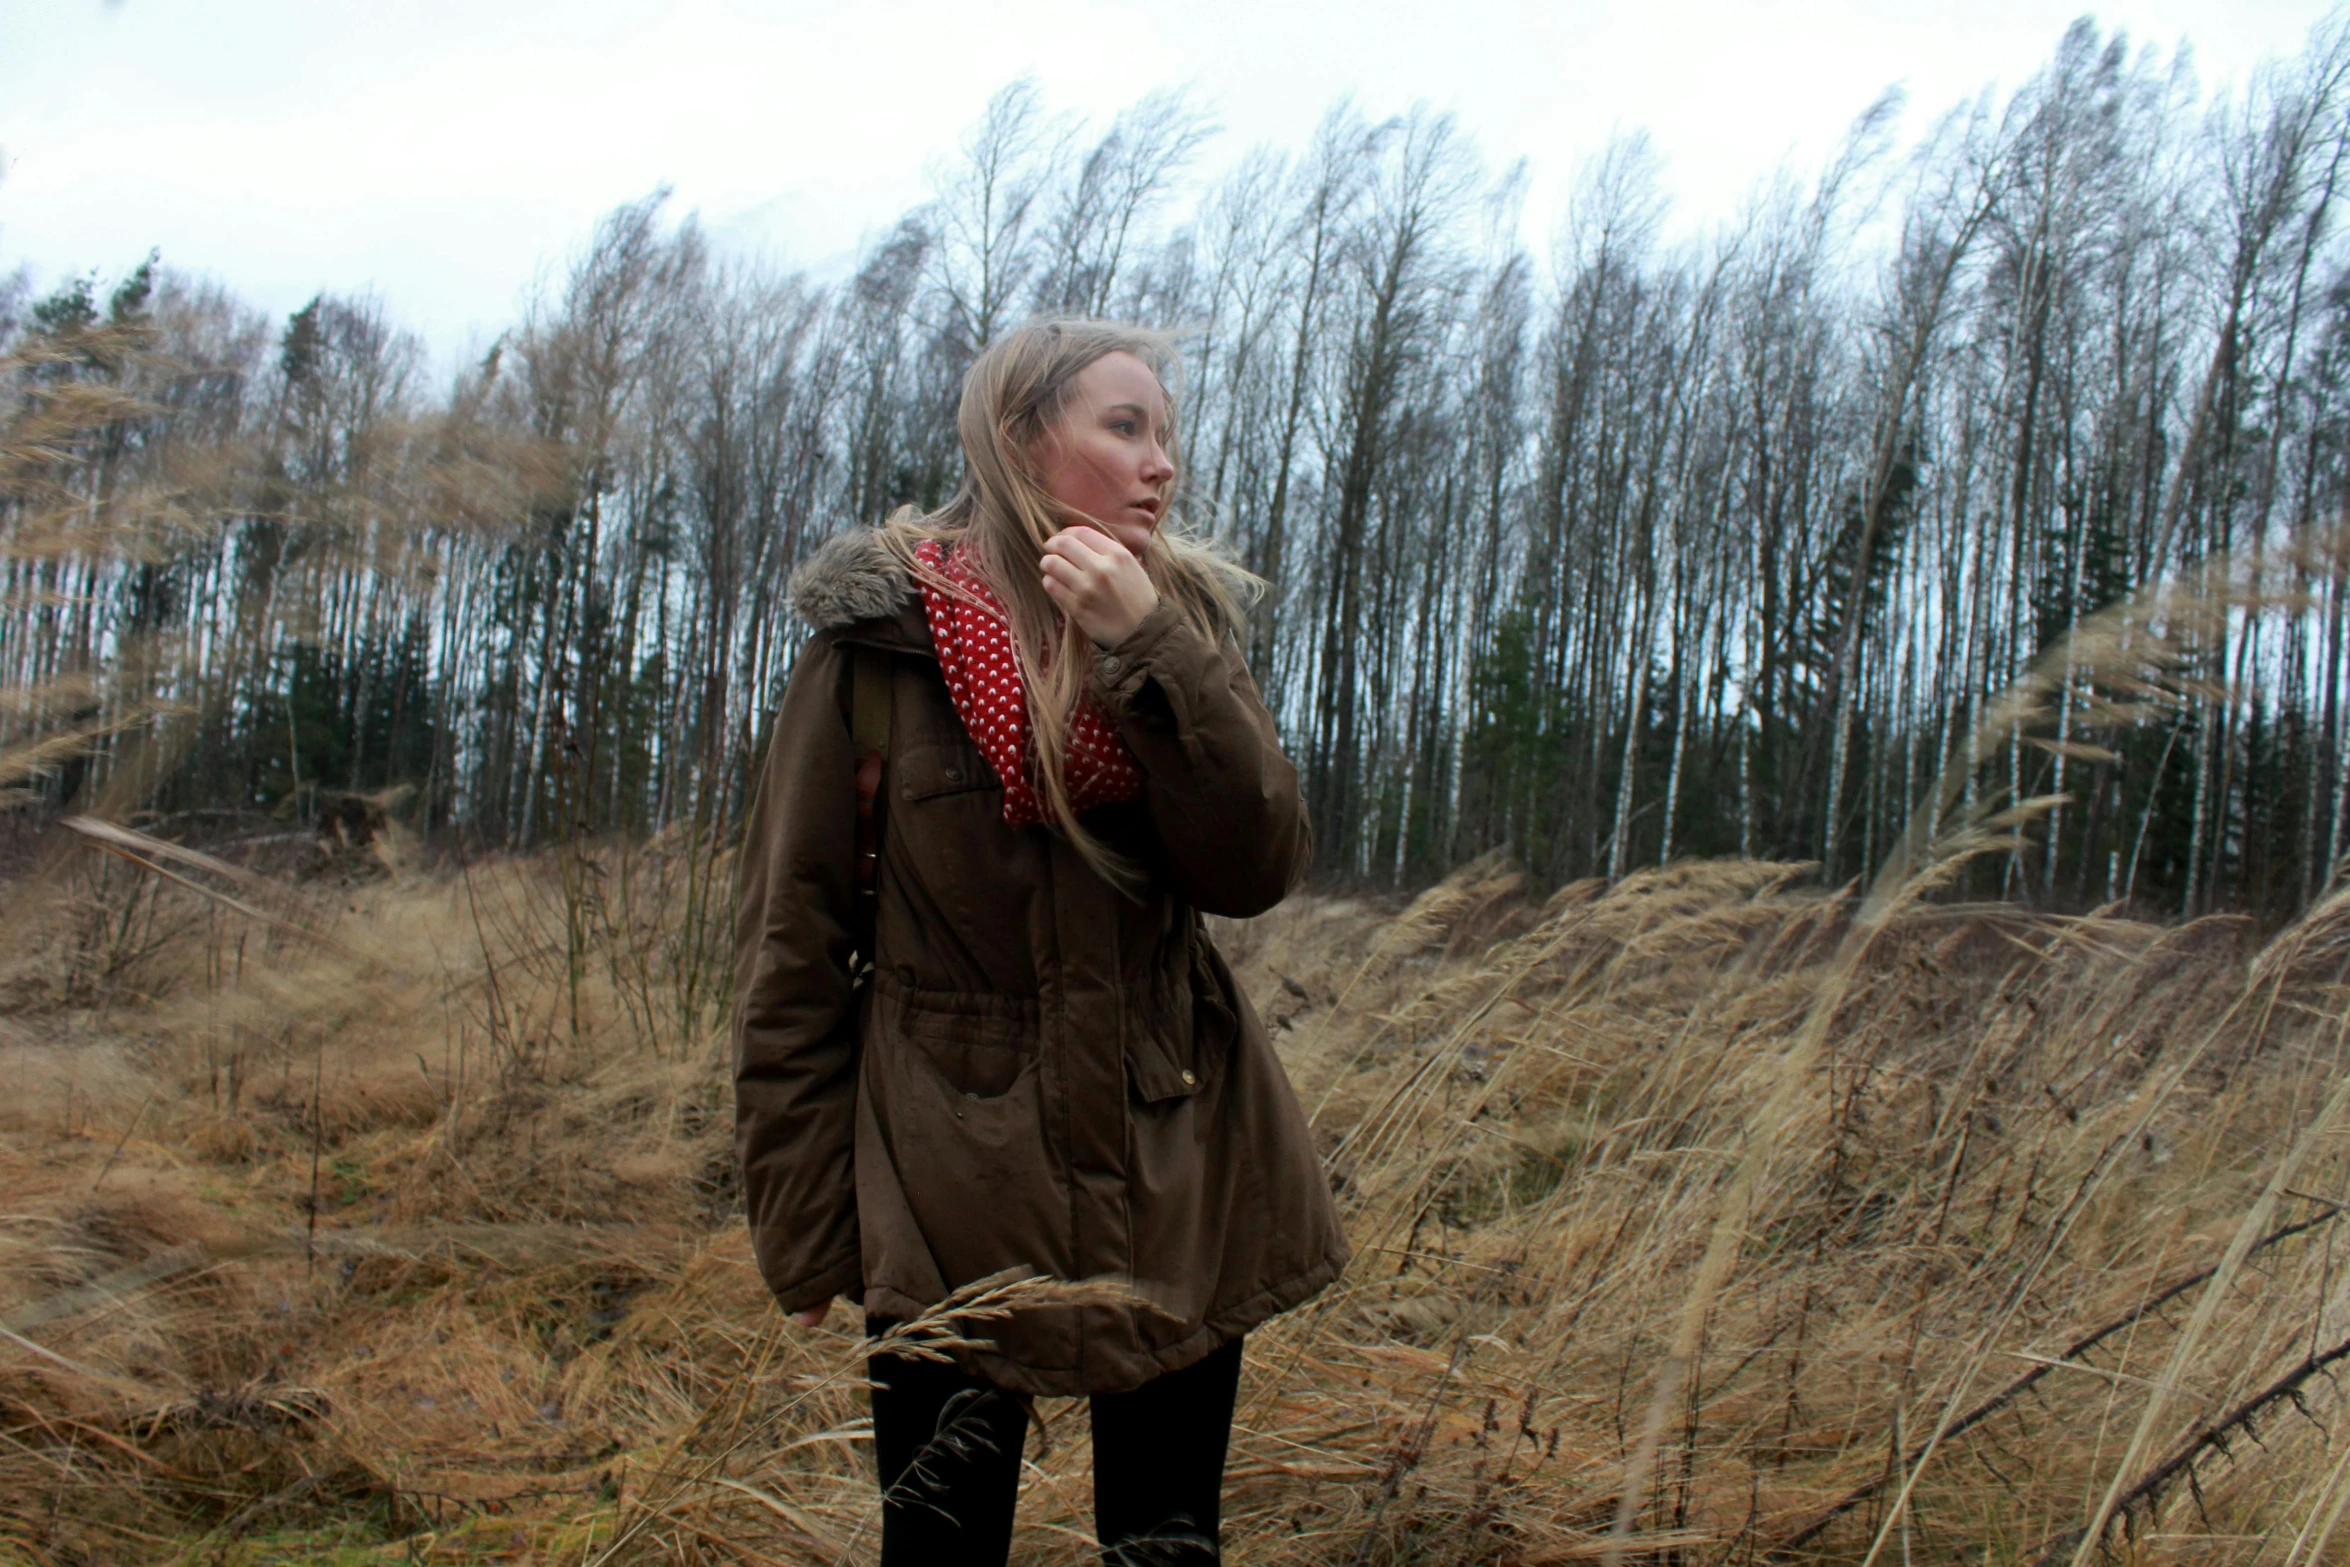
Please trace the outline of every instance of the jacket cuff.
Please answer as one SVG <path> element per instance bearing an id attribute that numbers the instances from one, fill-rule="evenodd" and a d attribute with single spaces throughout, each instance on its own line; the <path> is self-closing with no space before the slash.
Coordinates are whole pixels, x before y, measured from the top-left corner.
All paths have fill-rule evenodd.
<path id="1" fill-rule="evenodd" d="M 837 1295 L 861 1293 L 862 1283 L 861 1258 L 851 1257 L 822 1272 L 784 1287 L 771 1286 L 771 1292 L 782 1310 L 792 1312 L 827 1304 Z"/>
<path id="2" fill-rule="evenodd" d="M 1094 703 L 1115 719 L 1130 717 L 1150 674 L 1150 667 L 1165 640 L 1182 625 L 1180 610 L 1171 598 L 1164 596 L 1125 639 L 1107 648 L 1097 648 L 1089 678 L 1089 694 Z"/>

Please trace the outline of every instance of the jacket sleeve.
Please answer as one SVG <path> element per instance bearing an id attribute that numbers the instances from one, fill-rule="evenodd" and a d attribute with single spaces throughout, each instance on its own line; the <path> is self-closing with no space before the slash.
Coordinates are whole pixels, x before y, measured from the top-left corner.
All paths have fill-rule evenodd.
<path id="1" fill-rule="evenodd" d="M 848 658 L 829 635 L 820 635 L 803 648 L 788 680 L 745 831 L 738 882 L 733 1040 L 737 1146 L 753 1248 L 762 1275 L 784 1310 L 802 1310 L 859 1287 L 861 1268 L 853 1169 L 857 1052 L 849 964 L 853 933 L 855 803 L 851 738 L 842 700 Z"/>
<path id="2" fill-rule="evenodd" d="M 1275 905 L 1304 877 L 1312 846 L 1296 769 L 1281 749 L 1275 727 L 1237 648 L 1214 641 L 1184 620 L 1173 602 L 1163 599 L 1125 640 L 1098 654 L 1090 686 L 1093 699 L 1113 718 L 1144 774 L 1144 800 L 1160 841 L 1164 872 L 1179 896 L 1206 913 L 1251 917 Z"/>

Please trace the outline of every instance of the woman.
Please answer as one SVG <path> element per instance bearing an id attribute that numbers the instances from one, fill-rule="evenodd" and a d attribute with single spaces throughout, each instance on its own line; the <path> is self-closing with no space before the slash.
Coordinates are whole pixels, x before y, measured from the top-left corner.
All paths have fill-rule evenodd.
<path id="1" fill-rule="evenodd" d="M 1244 1333 L 1335 1279 L 1348 1254 L 1302 1115 L 1262 1027 L 1202 929 L 1201 913 L 1252 916 L 1280 901 L 1304 870 L 1309 844 L 1296 777 L 1236 648 L 1230 569 L 1165 529 L 1177 476 L 1164 340 L 1103 322 L 1043 321 L 991 344 L 966 375 L 958 417 L 967 475 L 946 507 L 833 538 L 793 577 L 794 606 L 814 630 L 788 680 L 746 837 L 738 919 L 736 1133 L 757 1262 L 782 1308 L 812 1326 L 837 1294 L 858 1298 L 872 1328 L 919 1314 L 958 1287 L 1006 1271 L 1126 1283 L 1120 1303 L 1052 1306 L 1017 1314 L 950 1368 L 896 1357 L 871 1363 L 885 1564 L 1004 1561 L 1030 1396 L 1092 1395 L 1097 1534 L 1110 1561 L 1215 1561 L 1221 1477 Z M 860 760 L 875 817 L 861 825 L 878 864 L 869 914 L 860 909 Z M 854 955 L 871 947 L 870 983 L 853 982 Z"/>

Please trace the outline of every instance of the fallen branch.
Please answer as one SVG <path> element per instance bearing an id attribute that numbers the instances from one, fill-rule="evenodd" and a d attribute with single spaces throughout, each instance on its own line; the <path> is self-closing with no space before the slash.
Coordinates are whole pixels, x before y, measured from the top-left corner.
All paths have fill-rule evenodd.
<path id="1" fill-rule="evenodd" d="M 2193 1464 L 2213 1451 L 2227 1454 L 2230 1440 L 2238 1431 L 2256 1438 L 2255 1422 L 2278 1404 L 2290 1401 L 2301 1408 L 2300 1388 L 2313 1377 L 2350 1356 L 2350 1338 L 2324 1351 L 2308 1354 L 2264 1389 L 2248 1397 L 2225 1415 L 2198 1428 L 2172 1456 L 2156 1466 L 2117 1498 L 2105 1527 L 2108 1533 L 2115 1522 L 2126 1522 L 2133 1509 L 2143 1507 L 2149 1514 L 2159 1505 L 2162 1493 L 2184 1473 L 2193 1484 Z"/>
<path id="2" fill-rule="evenodd" d="M 2009 1405 L 2065 1362 L 2077 1361 L 2082 1355 L 2210 1279 L 2219 1270 L 2216 1264 L 2184 1278 L 2142 1301 L 2129 1312 L 2066 1347 L 2058 1356 L 2037 1364 L 1951 1423 L 1940 1439 L 1946 1443 Z M 1841 1517 L 1881 1493 L 1889 1476 L 1881 1475 L 1850 1492 L 1791 1537 L 1772 1548 L 1771 1555 L 1783 1557 L 1803 1549 Z M 2340 1217 L 2345 1210 L 2342 1204 L 2328 1204 L 2323 1213 L 2280 1227 L 2253 1244 L 2247 1257 Z M 1899 1468 L 1909 1469 L 1925 1455 L 1923 1444 L 1903 1455 Z"/>

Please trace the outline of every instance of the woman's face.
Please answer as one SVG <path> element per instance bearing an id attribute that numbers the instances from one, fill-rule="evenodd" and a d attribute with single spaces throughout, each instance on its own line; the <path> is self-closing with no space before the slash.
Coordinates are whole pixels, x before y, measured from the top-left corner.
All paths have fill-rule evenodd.
<path id="1" fill-rule="evenodd" d="M 1112 351 L 1079 371 L 1064 417 L 1046 430 L 1035 451 L 1042 486 L 1070 515 L 1070 523 L 1089 522 L 1141 560 L 1164 512 L 1174 466 L 1164 446 L 1168 433 L 1168 411 L 1164 392 L 1151 368 L 1133 354 Z"/>

